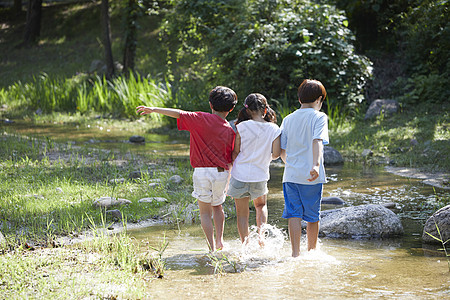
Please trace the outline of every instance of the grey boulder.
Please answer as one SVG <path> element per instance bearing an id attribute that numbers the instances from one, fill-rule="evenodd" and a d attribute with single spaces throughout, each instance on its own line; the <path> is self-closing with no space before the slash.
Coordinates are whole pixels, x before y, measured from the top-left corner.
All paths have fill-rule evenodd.
<path id="1" fill-rule="evenodd" d="M 403 234 L 403 227 L 399 218 L 396 214 L 382 205 L 370 204 L 330 210 L 321 211 L 321 217 L 319 233 L 322 236 L 338 238 L 379 238 L 399 236 Z"/>
<path id="2" fill-rule="evenodd" d="M 424 243 L 435 244 L 441 244 L 441 242 L 434 238 L 429 235 L 430 234 L 440 239 L 444 242 L 450 239 L 450 204 L 437 211 L 426 221 L 423 232 L 422 239 Z M 439 228 L 440 236 L 436 227 L 436 225 Z"/>

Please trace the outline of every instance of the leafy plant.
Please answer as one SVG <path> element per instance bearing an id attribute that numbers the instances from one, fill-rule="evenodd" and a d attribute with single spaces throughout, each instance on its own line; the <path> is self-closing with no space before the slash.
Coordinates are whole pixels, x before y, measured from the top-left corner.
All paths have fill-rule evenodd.
<path id="1" fill-rule="evenodd" d="M 166 17 L 163 39 L 167 40 L 166 47 L 170 53 L 169 64 L 173 74 L 180 74 L 174 80 L 191 81 L 203 80 L 208 83 L 219 82 L 232 87 L 242 97 L 251 92 L 258 91 L 270 98 L 278 99 L 286 95 L 293 105 L 296 100 L 295 91 L 302 79 L 313 77 L 322 81 L 326 87 L 332 103 L 343 103 L 360 102 L 363 87 L 370 74 L 370 63 L 368 59 L 356 53 L 353 45 L 354 37 L 348 28 L 344 14 L 333 6 L 315 3 L 307 0 L 286 1 L 264 1 L 260 0 L 242 1 L 195 1 L 179 0 L 172 2 L 174 9 Z M 179 43 L 174 47 L 174 40 Z"/>
<path id="2" fill-rule="evenodd" d="M 212 266 L 214 267 L 214 274 L 220 276 L 227 274 L 226 267 L 230 267 L 230 271 L 234 273 L 237 273 L 241 271 L 241 269 L 237 262 L 231 259 L 221 252 L 217 252 L 211 253 L 211 252 L 207 254 L 208 258 L 210 258 Z"/>
<path id="3" fill-rule="evenodd" d="M 160 278 L 164 277 L 164 273 L 166 269 L 166 263 L 164 259 L 163 258 L 163 254 L 167 248 L 167 247 L 169 243 L 166 239 L 165 234 L 157 247 L 154 247 L 150 246 L 150 248 L 157 252 L 157 257 L 151 256 L 151 260 L 147 260 L 148 265 L 152 270 L 157 277 Z"/>

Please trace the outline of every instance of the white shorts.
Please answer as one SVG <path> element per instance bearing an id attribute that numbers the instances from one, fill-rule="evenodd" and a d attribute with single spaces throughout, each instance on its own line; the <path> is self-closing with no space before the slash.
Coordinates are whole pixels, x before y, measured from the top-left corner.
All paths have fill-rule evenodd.
<path id="1" fill-rule="evenodd" d="M 200 201 L 205 203 L 209 203 L 213 206 L 218 206 L 225 202 L 226 195 L 230 174 L 228 170 L 225 170 L 221 172 L 218 171 L 218 168 L 214 167 L 202 167 L 200 168 L 195 168 L 193 175 L 193 183 L 194 191 L 192 192 L 192 196 Z"/>

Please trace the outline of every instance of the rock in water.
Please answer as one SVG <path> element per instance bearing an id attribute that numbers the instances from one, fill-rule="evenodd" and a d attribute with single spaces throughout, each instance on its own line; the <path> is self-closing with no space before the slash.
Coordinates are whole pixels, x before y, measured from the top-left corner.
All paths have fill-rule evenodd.
<path id="1" fill-rule="evenodd" d="M 137 135 L 134 135 L 130 137 L 129 140 L 132 143 L 145 143 L 145 138 L 141 136 Z"/>
<path id="2" fill-rule="evenodd" d="M 320 225 L 319 233 L 323 236 L 341 238 L 377 238 L 399 236 L 403 234 L 403 228 L 400 219 L 395 213 L 381 205 L 370 204 L 351 207 L 346 207 L 338 209 L 322 211 Z"/>
<path id="3" fill-rule="evenodd" d="M 338 151 L 333 148 L 329 146 L 324 146 L 324 154 L 323 152 L 324 160 L 324 165 L 334 165 L 343 164 L 344 162 L 344 160 L 342 156 Z"/>
<path id="4" fill-rule="evenodd" d="M 342 199 L 338 197 L 323 197 L 321 201 L 321 204 L 337 205 L 341 205 L 345 204 L 345 201 Z"/>
<path id="5" fill-rule="evenodd" d="M 440 244 L 442 243 L 427 234 L 427 232 L 432 235 L 436 237 L 441 239 L 437 230 L 436 226 L 437 226 L 444 242 L 450 239 L 450 204 L 437 211 L 426 221 L 423 232 L 422 239 L 424 243 L 431 243 Z"/>

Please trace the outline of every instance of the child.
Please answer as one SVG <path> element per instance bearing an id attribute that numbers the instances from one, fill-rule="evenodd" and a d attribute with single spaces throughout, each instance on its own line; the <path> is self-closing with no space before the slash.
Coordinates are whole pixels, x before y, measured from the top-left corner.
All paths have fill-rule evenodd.
<path id="1" fill-rule="evenodd" d="M 302 82 L 298 89 L 298 96 L 301 108 L 287 116 L 283 121 L 281 127 L 281 156 L 285 164 L 283 179 L 283 188 L 285 203 L 283 218 L 289 219 L 288 225 L 293 257 L 300 256 L 301 219 L 305 220 L 307 224 L 308 251 L 316 248 L 319 228 L 319 215 L 322 192 L 322 185 L 326 182 L 325 171 L 323 163 L 323 146 L 329 143 L 326 113 L 319 112 L 326 96 L 326 90 L 320 81 L 307 79 Z"/>
<path id="2" fill-rule="evenodd" d="M 227 115 L 233 110 L 237 102 L 237 97 L 234 91 L 226 87 L 218 86 L 210 91 L 209 100 L 212 113 L 198 112 L 188 112 L 176 109 L 139 106 L 135 109 L 143 115 L 153 112 L 176 118 L 179 130 L 186 130 L 190 132 L 190 161 L 193 168 L 194 166 L 193 181 L 194 190 L 191 195 L 197 199 L 199 207 L 201 224 L 211 252 L 223 248 L 223 231 L 225 218 L 222 205 L 225 200 L 231 162 L 235 133 L 226 120 Z M 214 228 L 216 232 L 216 236 L 214 240 Z M 214 226 L 212 221 L 211 216 L 214 220 Z"/>
<path id="3" fill-rule="evenodd" d="M 267 188 L 267 182 L 269 179 L 269 165 L 271 160 L 280 156 L 280 137 L 281 131 L 276 124 L 276 116 L 272 109 L 269 108 L 266 98 L 260 94 L 256 93 L 250 95 L 245 99 L 244 106 L 239 113 L 236 124 L 237 130 L 235 141 L 235 146 L 232 157 L 234 162 L 231 174 L 230 186 L 228 191 L 228 195 L 233 197 L 235 201 L 237 217 L 237 225 L 241 241 L 244 243 L 249 233 L 249 201 L 253 199 L 256 210 L 256 222 L 259 229 L 260 239 L 260 243 L 262 243 L 262 237 L 261 226 L 267 222 L 268 213 L 266 205 L 268 189 Z"/>

